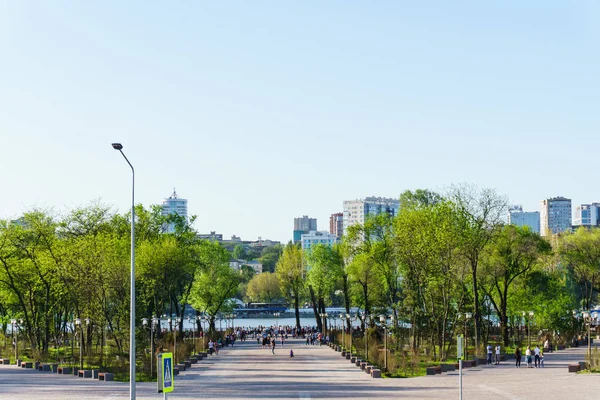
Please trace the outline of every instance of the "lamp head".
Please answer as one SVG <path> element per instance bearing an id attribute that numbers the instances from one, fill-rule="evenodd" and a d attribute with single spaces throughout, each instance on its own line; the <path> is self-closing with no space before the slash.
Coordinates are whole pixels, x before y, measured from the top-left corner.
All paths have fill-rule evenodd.
<path id="1" fill-rule="evenodd" d="M 112 147 L 116 150 L 122 150 L 123 147 L 121 143 L 112 143 Z"/>

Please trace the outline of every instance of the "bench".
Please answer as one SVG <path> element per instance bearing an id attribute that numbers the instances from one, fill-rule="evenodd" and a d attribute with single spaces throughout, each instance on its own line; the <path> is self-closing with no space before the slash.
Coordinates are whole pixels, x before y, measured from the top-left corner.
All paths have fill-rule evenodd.
<path id="1" fill-rule="evenodd" d="M 366 365 L 364 371 L 366 372 L 364 373 L 370 374 L 373 367 L 372 365 Z"/>
<path id="2" fill-rule="evenodd" d="M 0 359 L 0 364 L 7 365 L 11 364 L 10 363 L 10 359 Z"/>
<path id="3" fill-rule="evenodd" d="M 355 365 L 358 367 L 360 367 L 362 360 L 357 358 L 355 362 Z"/>
<path id="4" fill-rule="evenodd" d="M 58 374 L 71 374 L 72 372 L 72 368 L 70 367 L 58 367 L 58 371 L 57 369 Z"/>
<path id="5" fill-rule="evenodd" d="M 441 368 L 442 372 L 447 372 L 456 371 L 456 368 L 454 364 L 441 364 Z"/>
<path id="6" fill-rule="evenodd" d="M 580 365 L 578 364 L 573 364 L 568 366 L 568 372 L 571 373 L 575 373 L 580 371 Z"/>
<path id="7" fill-rule="evenodd" d="M 184 364 L 186 369 L 190 369 L 191 367 L 191 360 L 186 360 L 182 363 Z"/>
<path id="8" fill-rule="evenodd" d="M 371 377 L 374 378 L 380 378 L 382 377 L 381 372 L 381 370 L 379 369 L 372 368 L 371 371 Z"/>
<path id="9" fill-rule="evenodd" d="M 426 375 L 432 375 L 441 374 L 442 372 L 442 370 L 440 366 L 435 366 L 433 367 L 427 367 L 426 370 Z"/>
<path id="10" fill-rule="evenodd" d="M 79 370 L 78 372 L 78 376 L 81 378 L 92 378 L 92 371 L 90 370 Z"/>
<path id="11" fill-rule="evenodd" d="M 584 361 L 580 361 L 581 362 L 578 362 L 580 372 L 581 371 L 587 369 L 588 363 Z"/>
<path id="12" fill-rule="evenodd" d="M 53 373 L 57 373 L 58 369 L 58 363 L 54 363 L 52 364 L 51 365 L 51 369 Z"/>
<path id="13" fill-rule="evenodd" d="M 100 381 L 114 381 L 114 374 L 112 373 L 104 372 L 100 372 L 98 375 L 99 382 Z"/>
<path id="14" fill-rule="evenodd" d="M 98 379 L 99 375 L 99 370 L 95 369 L 96 370 L 92 370 L 92 378 L 94 379 Z"/>
<path id="15" fill-rule="evenodd" d="M 361 370 L 365 370 L 365 369 L 368 364 L 366 361 L 361 361 L 360 366 Z"/>
<path id="16" fill-rule="evenodd" d="M 357 357 L 351 357 L 350 360 L 352 364 L 355 364 L 356 362 Z"/>
<path id="17" fill-rule="evenodd" d="M 38 366 L 38 370 L 41 371 L 51 371 L 51 365 L 49 364 L 41 364 Z"/>

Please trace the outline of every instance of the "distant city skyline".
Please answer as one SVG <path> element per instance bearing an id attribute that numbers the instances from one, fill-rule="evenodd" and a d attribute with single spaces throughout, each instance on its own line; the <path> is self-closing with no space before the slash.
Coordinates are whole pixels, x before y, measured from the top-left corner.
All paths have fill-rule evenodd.
<path id="1" fill-rule="evenodd" d="M 581 150 L 600 148 L 600 51 L 600 4 L 592 1 L 572 2 L 521 1 L 485 2 L 389 2 L 302 1 L 143 3 L 108 0 L 101 2 L 25 2 L 0 0 L 0 51 L 6 61 L 0 64 L 0 185 L 0 218 L 13 219 L 33 207 L 52 208 L 59 213 L 100 200 L 123 214 L 130 209 L 131 170 L 110 144 L 119 141 L 136 171 L 136 202 L 146 206 L 159 203 L 174 186 L 188 202 L 188 215 L 196 215 L 195 229 L 204 233 L 213 232 L 255 240 L 259 237 L 286 242 L 292 238 L 291 220 L 302 215 L 314 216 L 325 229 L 331 214 L 342 211 L 343 201 L 371 196 L 397 198 L 404 190 L 427 189 L 437 191 L 462 182 L 493 188 L 527 211 L 540 211 L 540 200 L 560 196 L 571 198 L 574 207 L 600 201 L 600 190 L 578 179 L 583 171 L 596 169 L 595 157 Z"/>

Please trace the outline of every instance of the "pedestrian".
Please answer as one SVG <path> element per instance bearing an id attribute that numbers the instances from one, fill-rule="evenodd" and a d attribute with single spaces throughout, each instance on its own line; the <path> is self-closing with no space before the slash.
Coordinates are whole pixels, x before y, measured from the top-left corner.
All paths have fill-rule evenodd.
<path id="1" fill-rule="evenodd" d="M 294 354 L 293 350 L 290 350 L 290 358 L 294 358 Z"/>
<path id="2" fill-rule="evenodd" d="M 528 346 L 526 350 L 526 358 L 527 368 L 532 368 L 532 352 L 530 346 Z"/>
<path id="3" fill-rule="evenodd" d="M 489 343 L 487 346 L 487 356 L 486 365 L 491 365 L 492 363 L 492 347 Z"/>
<path id="4" fill-rule="evenodd" d="M 540 352 L 540 362 L 539 360 L 540 364 L 540 367 L 543 368 L 544 368 L 544 352 L 542 352 L 544 351 Z"/>
<path id="5" fill-rule="evenodd" d="M 535 367 L 537 368 L 539 367 L 540 355 L 540 349 L 537 344 L 534 350 L 534 355 Z"/>
<path id="6" fill-rule="evenodd" d="M 274 352 L 276 344 L 276 340 L 274 338 L 271 342 L 271 343 L 272 354 L 276 354 Z"/>
<path id="7" fill-rule="evenodd" d="M 500 345 L 497 345 L 495 349 L 495 365 L 499 365 L 500 361 L 500 352 L 501 348 Z"/>
<path id="8" fill-rule="evenodd" d="M 284 337 L 282 333 L 281 338 L 281 346 L 284 346 Z"/>
<path id="9" fill-rule="evenodd" d="M 211 338 L 208 344 L 208 346 L 209 354 L 212 355 L 214 350 L 214 343 Z"/>
<path id="10" fill-rule="evenodd" d="M 521 355 L 521 351 L 519 347 L 518 346 L 515 350 L 515 358 L 516 362 L 515 366 L 518 368 L 520 368 L 522 353 Z"/>

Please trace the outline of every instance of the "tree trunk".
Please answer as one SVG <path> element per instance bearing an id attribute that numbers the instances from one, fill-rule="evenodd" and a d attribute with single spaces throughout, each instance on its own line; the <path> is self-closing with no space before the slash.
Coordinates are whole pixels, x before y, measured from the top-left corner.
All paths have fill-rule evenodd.
<path id="1" fill-rule="evenodd" d="M 318 329 L 322 332 L 322 326 L 321 319 L 319 315 L 318 305 L 317 302 L 312 285 L 309 285 L 309 291 L 311 299 L 312 306 Z"/>
<path id="2" fill-rule="evenodd" d="M 481 338 L 482 317 L 481 315 L 479 305 L 479 297 L 477 279 L 477 260 L 472 260 L 471 263 L 473 284 L 474 310 L 474 330 L 475 350 L 476 355 L 477 353 Z"/>
<path id="3" fill-rule="evenodd" d="M 299 303 L 299 295 L 296 293 L 294 296 L 294 303 L 295 313 L 296 323 L 296 327 L 299 331 L 301 328 L 300 322 Z"/>

